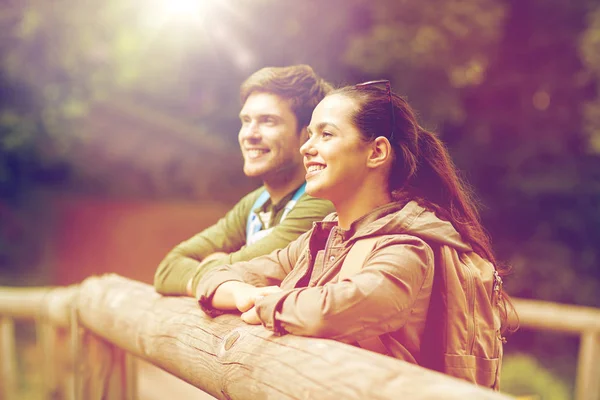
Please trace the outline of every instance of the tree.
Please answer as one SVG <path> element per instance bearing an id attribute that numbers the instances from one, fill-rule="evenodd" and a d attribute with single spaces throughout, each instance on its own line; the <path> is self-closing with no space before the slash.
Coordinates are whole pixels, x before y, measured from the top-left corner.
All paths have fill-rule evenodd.
<path id="1" fill-rule="evenodd" d="M 177 20 L 158 6 L 169 2 L 132 0 L 32 1 L 24 3 L 12 2 L 0 13 L 0 28 L 9 34 L 0 39 L 3 87 L 17 88 L 29 99 L 25 107 L 18 106 L 18 96 L 2 104 L 4 129 L 0 149 L 1 154 L 29 154 L 24 159 L 39 160 L 66 157 L 70 145 L 80 133 L 70 124 L 83 116 L 97 102 L 109 103 L 118 96 L 195 125 L 214 136 L 223 137 L 235 152 L 239 83 L 260 66 L 308 63 L 336 85 L 386 77 L 391 79 L 394 90 L 406 96 L 422 115 L 423 124 L 437 129 L 487 206 L 482 213 L 502 257 L 515 265 L 516 277 L 512 285 L 518 295 L 597 305 L 595 272 L 599 254 L 593 239 L 598 236 L 598 157 L 597 152 L 599 64 L 598 49 L 599 12 L 590 0 L 569 2 L 541 0 L 431 0 L 424 2 L 389 0 L 305 0 L 205 2 L 211 6 L 191 19 Z M 16 173 L 4 164 L 4 175 L 15 181 Z M 5 194 L 19 192 L 18 186 L 6 186 Z M 49 162 L 43 161 L 39 170 L 47 170 Z M 150 174 L 168 175 L 170 171 L 154 171 Z"/>

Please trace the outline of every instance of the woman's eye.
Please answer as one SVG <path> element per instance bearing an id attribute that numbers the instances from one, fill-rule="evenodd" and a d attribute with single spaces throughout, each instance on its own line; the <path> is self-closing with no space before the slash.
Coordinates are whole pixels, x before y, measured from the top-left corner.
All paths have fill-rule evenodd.
<path id="1" fill-rule="evenodd" d="M 323 131 L 322 134 L 322 136 L 327 137 L 333 136 L 332 133 L 325 131 Z"/>

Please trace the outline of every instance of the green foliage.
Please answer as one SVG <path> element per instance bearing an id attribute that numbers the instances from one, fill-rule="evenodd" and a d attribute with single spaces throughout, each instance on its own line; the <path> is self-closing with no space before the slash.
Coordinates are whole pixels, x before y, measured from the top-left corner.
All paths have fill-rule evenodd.
<path id="1" fill-rule="evenodd" d="M 600 7 L 598 7 L 587 15 L 587 28 L 581 38 L 580 51 L 582 60 L 589 72 L 583 75 L 581 79 L 586 80 L 590 80 L 595 77 L 597 97 L 583 104 L 583 113 L 585 120 L 584 125 L 585 131 L 589 136 L 590 149 L 596 153 L 600 153 Z"/>
<path id="2" fill-rule="evenodd" d="M 530 396 L 535 399 L 552 400 L 566 400 L 571 398 L 570 394 L 571 390 L 565 382 L 545 368 L 533 357 L 523 354 L 517 354 L 504 357 L 501 379 L 501 391 L 516 396 Z"/>
<path id="3" fill-rule="evenodd" d="M 489 62 L 500 36 L 506 8 L 501 2 L 490 0 L 462 1 L 430 1 L 422 3 L 402 1 L 401 6 L 393 7 L 390 1 L 380 0 L 375 2 L 365 1 L 360 2 L 365 10 L 370 5 L 373 23 L 366 31 L 357 31 L 352 35 L 344 56 L 347 64 L 368 74 L 393 77 L 397 87 L 409 97 L 412 103 L 425 112 L 429 123 L 462 122 L 466 116 L 460 100 L 462 88 L 480 85 L 484 79 Z"/>
<path id="4" fill-rule="evenodd" d="M 196 126 L 235 149 L 239 83 L 253 71 L 266 65 L 307 63 L 336 84 L 391 77 L 394 89 L 404 95 L 420 111 L 424 124 L 434 126 L 449 146 L 455 159 L 486 205 L 482 215 L 501 257 L 515 266 L 515 276 L 506 287 L 516 295 L 598 306 L 598 266 L 600 255 L 596 242 L 600 234 L 600 162 L 598 156 L 600 137 L 600 10 L 592 0 L 561 1 L 557 0 L 327 0 L 204 1 L 209 7 L 202 19 L 174 19 L 160 9 L 165 0 L 33 0 L 13 3 L 0 11 L 1 86 L 26 95 L 25 103 L 16 96 L 2 96 L 0 107 L 0 184 L 4 200 L 41 183 L 54 182 L 61 176 L 58 160 L 68 159 L 74 143 L 85 142 L 84 130 L 74 128 L 95 104 L 102 103 L 123 111 L 122 104 L 135 104 L 147 126 L 156 125 L 153 109 L 190 126 Z M 138 180 L 160 181 L 159 192 L 187 196 L 194 174 L 182 174 L 175 188 L 172 170 L 181 169 L 180 154 L 169 154 L 161 165 Z"/>
<path id="5" fill-rule="evenodd" d="M 486 79 L 478 88 L 469 89 L 463 96 L 468 116 L 466 123 L 444 130 L 445 137 L 452 147 L 457 160 L 481 195 L 486 206 L 483 215 L 501 257 L 513 264 L 515 273 L 507 286 L 516 295 L 562 302 L 600 306 L 597 295 L 599 258 L 597 239 L 600 235 L 600 212 L 597 206 L 600 196 L 600 158 L 590 150 L 582 116 L 584 106 L 598 96 L 592 89 L 597 83 L 594 79 L 582 82 L 580 76 L 591 76 L 588 67 L 582 62 L 578 48 L 579 38 L 586 34 L 584 23 L 590 6 L 584 1 L 566 3 L 530 0 L 514 3 L 498 53 L 491 64 Z M 540 104 L 538 96 L 547 96 L 547 103 Z"/>

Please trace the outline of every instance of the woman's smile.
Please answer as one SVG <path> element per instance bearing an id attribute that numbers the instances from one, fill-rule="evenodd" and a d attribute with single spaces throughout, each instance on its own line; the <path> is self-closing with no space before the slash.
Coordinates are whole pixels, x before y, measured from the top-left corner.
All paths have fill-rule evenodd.
<path id="1" fill-rule="evenodd" d="M 326 166 L 322 164 L 314 163 L 310 162 L 305 164 L 307 173 L 306 174 L 305 179 L 307 180 L 317 175 L 323 170 L 327 167 Z"/>

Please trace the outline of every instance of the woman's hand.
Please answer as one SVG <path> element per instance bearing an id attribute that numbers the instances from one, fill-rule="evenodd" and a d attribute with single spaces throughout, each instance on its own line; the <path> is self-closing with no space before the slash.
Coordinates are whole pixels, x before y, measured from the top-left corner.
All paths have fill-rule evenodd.
<path id="1" fill-rule="evenodd" d="M 241 318 L 245 323 L 253 325 L 257 325 L 261 323 L 261 320 L 260 320 L 256 311 L 256 307 L 255 309 L 254 305 L 251 309 L 241 314 Z"/>
<path id="2" fill-rule="evenodd" d="M 256 287 L 246 283 L 238 281 L 227 281 L 220 285 L 214 293 L 211 304 L 213 308 L 221 310 L 237 310 L 243 313 L 248 313 L 241 318 L 248 323 L 258 324 L 260 321 L 254 309 L 255 302 L 259 299 L 269 294 L 282 291 L 278 286 Z"/>
<path id="3" fill-rule="evenodd" d="M 241 312 L 244 313 L 250 310 L 254 307 L 256 300 L 257 300 L 269 294 L 280 292 L 281 288 L 277 286 L 257 287 L 251 285 L 243 284 L 247 286 L 241 286 L 235 289 L 233 292 L 234 299 L 236 308 Z"/>
<path id="4" fill-rule="evenodd" d="M 275 286 L 270 286 L 266 287 L 254 287 L 254 290 L 249 290 L 249 293 L 245 294 L 248 297 L 241 299 L 246 302 L 241 303 L 246 306 L 250 303 L 249 299 L 251 298 L 252 306 L 248 309 L 244 310 L 238 307 L 238 310 L 242 311 L 241 319 L 248 324 L 257 325 L 261 323 L 261 322 L 256 311 L 255 302 L 259 299 L 265 296 L 270 294 L 275 293 L 282 291 L 281 287 Z"/>

